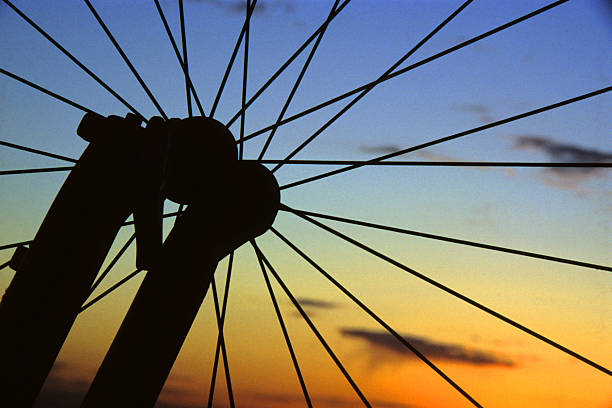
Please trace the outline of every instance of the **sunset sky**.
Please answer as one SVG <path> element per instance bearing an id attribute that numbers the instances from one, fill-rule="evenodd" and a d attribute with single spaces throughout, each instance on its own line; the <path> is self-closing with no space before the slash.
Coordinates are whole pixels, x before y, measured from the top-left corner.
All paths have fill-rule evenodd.
<path id="1" fill-rule="evenodd" d="M 295 159 L 366 160 L 612 86 L 612 8 L 606 0 L 571 0 L 533 18 L 381 83 L 297 155 Z M 610 169 L 576 168 L 368 166 L 281 191 L 281 202 L 293 208 L 608 266 L 612 265 L 612 179 Z M 273 226 L 341 283 L 485 407 L 612 408 L 611 377 L 288 212 L 280 211 Z M 524 325 L 611 370 L 612 361 L 612 275 L 606 271 L 487 250 L 330 221 L 319 220 L 354 239 Z M 466 407 L 471 403 L 411 353 L 273 233 L 268 232 L 256 241 L 373 406 L 384 408 Z M 285 116 L 290 116 L 374 80 L 460 6 L 461 0 L 352 0 L 330 24 Z M 542 162 L 612 162 L 612 94 L 607 93 L 391 159 L 396 160 Z M 245 244 L 235 253 L 225 333 L 236 407 L 306 407 L 253 247 Z M 5 4 L 0 2 L 0 67 L 105 115 L 125 115 L 128 109 L 89 77 Z M 91 1 L 170 118 L 187 116 L 184 77 L 152 1 Z M 143 272 L 79 316 L 44 387 L 37 407 L 78 406 L 142 280 Z M 14 4 L 147 117 L 160 115 L 81 0 L 34 1 L 14 0 Z M 0 140 L 78 159 L 87 144 L 74 133 L 83 113 L 4 75 L 0 76 Z M 252 95 L 328 16 L 334 0 L 259 0 L 251 21 L 247 97 Z M 208 114 L 244 19 L 244 3 L 232 0 L 184 0 L 190 75 Z M 174 408 L 206 405 L 217 333 L 211 294 L 206 298 L 156 406 Z M 361 407 L 359 399 L 276 282 L 273 287 L 315 407 Z M 0 246 L 32 239 L 66 176 L 67 172 L 0 175 Z M 405 67 L 553 2 L 536 0 L 474 1 L 398 68 Z M 311 44 L 246 112 L 246 135 L 274 123 L 309 53 Z M 264 158 L 281 160 L 349 102 L 351 97 L 280 127 Z M 240 109 L 243 56 L 241 47 L 214 118 L 226 123 Z M 65 166 L 71 163 L 0 146 L 0 171 Z M 285 165 L 275 174 L 280 186 L 340 167 L 339 166 Z M 133 246 L 91 297 L 103 292 L 135 269 Z M 160 1 L 176 39 L 181 41 L 177 0 Z M 215 407 L 229 407 L 224 374 L 220 368 L 215 395 Z M 245 158 L 256 159 L 268 133 L 245 142 Z M 105 263 L 109 262 L 133 232 L 131 225 L 121 230 Z M 15 272 L 7 268 L 0 270 L 0 295 L 7 288 Z M 228 259 L 218 263 L 216 286 L 224 288 Z M 9 260 L 14 249 L 0 250 L 0 265 Z M 229 128 L 238 138 L 240 120 Z M 175 211 L 177 205 L 167 200 L 166 211 Z M 171 230 L 173 220 L 167 219 L 164 232 Z"/>

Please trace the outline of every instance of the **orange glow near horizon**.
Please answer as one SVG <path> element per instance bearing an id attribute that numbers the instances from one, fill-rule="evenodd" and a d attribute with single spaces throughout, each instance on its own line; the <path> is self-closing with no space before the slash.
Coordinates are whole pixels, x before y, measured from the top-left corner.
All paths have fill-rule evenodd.
<path id="1" fill-rule="evenodd" d="M 611 401 L 612 387 L 607 378 L 589 367 L 503 324 L 483 324 L 481 312 L 462 309 L 455 304 L 450 306 L 455 312 L 450 320 L 440 313 L 441 321 L 416 324 L 426 331 L 448 325 L 449 331 L 426 337 L 433 341 L 489 352 L 514 362 L 514 366 L 478 365 L 454 362 L 433 357 L 432 361 L 484 406 L 508 407 L 525 406 L 537 401 L 538 406 L 564 408 L 583 406 L 607 408 Z M 253 407 L 300 407 L 304 405 L 302 393 L 268 295 L 260 290 L 264 281 L 241 276 L 233 284 L 225 332 L 230 359 L 230 369 L 235 399 L 239 405 Z M 342 327 L 362 327 L 367 320 L 345 305 L 330 310 L 306 309 L 372 405 L 407 407 L 462 407 L 470 405 L 461 395 L 430 369 L 409 354 L 400 354 L 360 340 L 343 337 L 337 330 Z M 187 407 L 198 406 L 207 401 L 216 336 L 211 297 L 207 297 L 187 339 L 160 398 L 161 402 Z M 311 397 L 316 406 L 329 407 L 360 406 L 359 399 L 304 323 L 297 318 L 294 310 L 279 288 L 274 286 Z M 103 300 L 91 313 L 80 318 L 60 356 L 60 361 L 64 361 L 55 374 L 55 380 L 62 377 L 66 385 L 92 377 L 112 338 L 107 334 L 119 323 L 128 303 Z M 221 406 L 225 406 L 227 399 L 223 369 L 220 360 L 215 400 Z M 590 345 L 580 336 L 569 335 L 562 340 L 578 349 L 587 351 Z M 487 334 L 478 336 L 454 332 L 456 325 L 479 327 Z M 114 321 L 104 320 L 104 328 L 97 324 L 109 311 L 109 307 L 120 313 Z M 605 361 L 607 351 L 599 350 L 600 354 L 588 355 L 596 360 Z M 125 298 L 138 287 L 136 282 L 125 289 Z M 411 323 L 399 328 L 400 333 L 409 334 Z M 257 269 L 252 264 L 249 274 L 257 276 Z M 220 263 L 219 271 L 224 272 L 226 263 Z M 377 327 L 367 323 L 372 330 Z"/>

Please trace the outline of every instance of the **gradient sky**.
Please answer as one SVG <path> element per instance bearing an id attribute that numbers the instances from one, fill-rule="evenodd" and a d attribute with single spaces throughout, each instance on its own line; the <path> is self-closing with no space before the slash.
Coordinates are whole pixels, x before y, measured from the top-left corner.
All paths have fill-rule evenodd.
<path id="1" fill-rule="evenodd" d="M 553 10 L 381 84 L 295 158 L 363 160 L 465 130 L 602 88 L 612 84 L 612 8 L 603 0 L 571 0 Z M 608 170 L 551 170 L 514 168 L 366 167 L 281 192 L 283 203 L 298 208 L 606 265 L 612 264 L 612 179 Z M 486 407 L 612 407 L 611 378 L 290 214 L 280 212 L 274 226 L 305 251 Z M 612 280 L 606 272 L 356 227 L 332 224 L 345 233 L 607 367 L 612 367 Z M 462 407 L 470 404 L 424 364 L 402 349 L 375 323 L 270 232 L 257 241 L 375 407 Z M 287 114 L 293 114 L 377 78 L 457 7 L 460 1 L 353 0 L 330 25 Z M 400 157 L 406 160 L 543 161 L 611 161 L 612 99 L 609 93 Z M 236 252 L 226 332 L 232 378 L 238 407 L 305 406 L 253 249 L 246 245 Z M 183 77 L 152 1 L 97 1 L 92 2 L 170 117 L 187 116 Z M 2 3 L 0 7 L 0 66 L 105 115 L 127 113 L 124 107 Z M 15 0 L 15 4 L 147 117 L 158 114 L 83 3 L 76 0 L 50 2 Z M 95 373 L 141 281 L 141 275 L 80 315 L 46 384 L 38 406 L 52 406 L 53 400 L 76 404 Z M 0 139 L 77 158 L 86 145 L 74 132 L 83 113 L 6 77 L 0 77 Z M 247 95 L 252 95 L 325 18 L 334 1 L 260 0 L 251 25 Z M 185 0 L 190 72 L 205 110 L 209 111 L 244 17 L 240 3 L 228 0 Z M 158 402 L 159 407 L 201 407 L 207 400 L 216 332 L 211 296 L 207 297 Z M 67 173 L 44 173 L 0 177 L 0 245 L 32 239 Z M 277 285 L 276 292 L 315 404 L 322 407 L 359 406 L 359 400 Z M 401 68 L 550 3 L 540 0 L 499 2 L 476 0 L 403 64 Z M 309 47 L 246 113 L 247 134 L 273 123 L 307 55 Z M 280 128 L 265 157 L 281 159 L 347 103 L 341 102 Z M 64 162 L 2 147 L 0 151 L 0 170 L 63 166 Z M 225 123 L 240 107 L 242 57 L 240 53 L 215 117 Z M 287 165 L 275 174 L 282 185 L 334 167 Z M 135 268 L 132 252 L 120 261 L 96 293 L 103 291 Z M 161 3 L 177 38 L 179 34 L 177 1 L 165 0 Z M 265 136 L 245 143 L 246 158 L 257 157 Z M 228 406 L 222 371 L 215 398 L 217 407 Z M 133 231 L 126 227 L 118 236 L 107 263 Z M 0 292 L 9 285 L 13 271 L 0 270 Z M 227 260 L 220 262 L 216 282 L 223 287 Z M 9 260 L 13 250 L 0 251 L 0 264 Z"/>

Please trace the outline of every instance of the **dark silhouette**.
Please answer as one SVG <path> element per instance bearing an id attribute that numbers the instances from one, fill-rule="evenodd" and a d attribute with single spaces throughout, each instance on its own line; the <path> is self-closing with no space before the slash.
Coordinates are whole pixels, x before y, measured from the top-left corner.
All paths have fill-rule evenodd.
<path id="1" fill-rule="evenodd" d="M 121 225 L 130 214 L 134 214 L 137 242 L 137 268 L 149 271 L 84 401 L 82 406 L 153 406 L 206 293 L 218 261 L 234 249 L 267 230 L 275 218 L 280 202 L 279 186 L 271 173 L 260 164 L 238 161 L 236 145 L 230 132 L 217 120 L 201 117 L 164 120 L 152 117 L 145 129 L 135 115 L 103 117 L 87 113 L 76 132 L 90 143 L 60 190 L 29 248 L 20 247 L 10 263 L 17 272 L 0 305 L 0 348 L 6 351 L 0 372 L 0 394 L 6 406 L 25 407 L 32 405 L 61 348 Z M 162 204 L 165 197 L 188 206 L 162 246 Z"/>

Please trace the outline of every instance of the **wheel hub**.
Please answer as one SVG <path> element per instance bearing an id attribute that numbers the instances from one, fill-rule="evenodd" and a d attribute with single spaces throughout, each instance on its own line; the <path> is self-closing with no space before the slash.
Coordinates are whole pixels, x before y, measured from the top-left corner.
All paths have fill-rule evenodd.
<path id="1" fill-rule="evenodd" d="M 214 237 L 218 260 L 244 243 L 266 232 L 273 223 L 280 204 L 280 191 L 278 183 L 272 173 L 261 164 L 239 160 L 235 141 L 230 131 L 222 124 L 214 119 L 202 117 L 193 117 L 184 119 L 172 119 L 160 126 L 167 129 L 168 145 L 162 190 L 163 195 L 174 202 L 188 205 L 195 228 L 202 228 Z"/>

